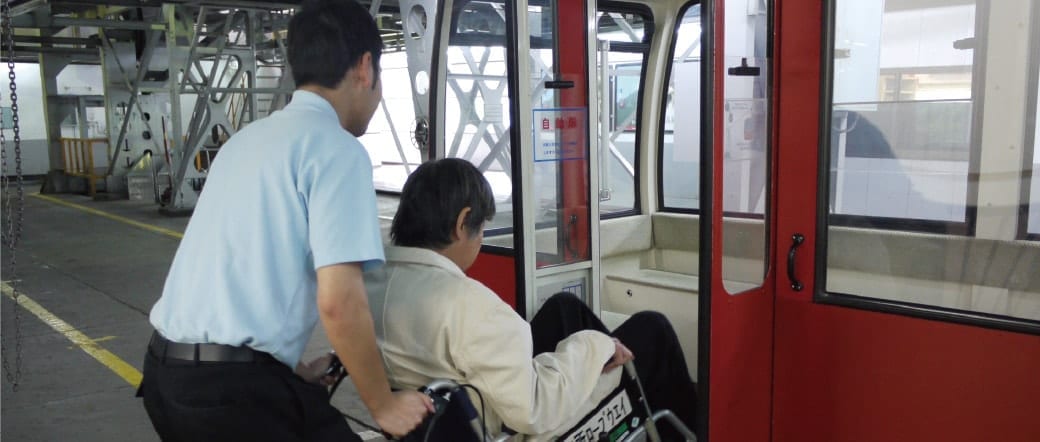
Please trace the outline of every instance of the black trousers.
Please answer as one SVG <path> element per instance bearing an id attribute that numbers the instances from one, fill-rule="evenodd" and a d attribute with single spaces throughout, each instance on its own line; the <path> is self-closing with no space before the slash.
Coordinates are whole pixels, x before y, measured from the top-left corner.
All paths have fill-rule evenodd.
<path id="1" fill-rule="evenodd" d="M 339 411 L 330 404 L 327 390 L 322 386 L 306 382 L 286 366 L 271 357 L 252 362 L 197 362 L 172 359 L 162 360 L 148 351 L 145 358 L 143 377 L 139 394 L 156 431 L 163 441 L 361 441 L 360 437 L 353 432 Z"/>
<path id="2" fill-rule="evenodd" d="M 619 339 L 634 355 L 634 364 L 652 410 L 671 409 L 692 431 L 696 420 L 697 384 L 690 378 L 684 356 L 675 331 L 665 316 L 658 312 L 646 311 L 633 315 L 611 333 L 596 315 L 577 297 L 569 293 L 559 293 L 550 297 L 531 321 L 534 354 L 555 350 L 557 344 L 572 333 L 583 330 L 597 330 Z M 674 432 L 669 425 L 662 425 L 662 437 L 669 439 L 678 439 L 678 433 Z"/>

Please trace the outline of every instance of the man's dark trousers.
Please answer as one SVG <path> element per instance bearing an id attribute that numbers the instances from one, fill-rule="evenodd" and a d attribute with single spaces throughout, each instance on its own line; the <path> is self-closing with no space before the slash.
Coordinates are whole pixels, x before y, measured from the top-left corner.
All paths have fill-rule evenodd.
<path id="1" fill-rule="evenodd" d="M 634 364 L 652 409 L 671 409 L 690 429 L 694 427 L 696 416 L 697 392 L 696 385 L 690 377 L 676 333 L 667 318 L 659 312 L 643 311 L 633 315 L 612 332 L 608 330 L 599 318 L 577 297 L 569 293 L 559 293 L 549 298 L 531 321 L 534 354 L 554 351 L 560 341 L 575 332 L 583 330 L 596 330 L 615 337 L 631 350 L 634 356 Z M 663 425 L 662 435 L 667 440 L 680 439 L 669 425 Z"/>
<path id="2" fill-rule="evenodd" d="M 361 441 L 360 437 L 353 432 L 339 411 L 330 404 L 327 390 L 320 385 L 307 383 L 286 366 L 266 353 L 258 353 L 254 362 L 201 362 L 168 358 L 154 354 L 151 345 L 145 357 L 143 377 L 139 393 L 154 427 L 163 441 Z"/>

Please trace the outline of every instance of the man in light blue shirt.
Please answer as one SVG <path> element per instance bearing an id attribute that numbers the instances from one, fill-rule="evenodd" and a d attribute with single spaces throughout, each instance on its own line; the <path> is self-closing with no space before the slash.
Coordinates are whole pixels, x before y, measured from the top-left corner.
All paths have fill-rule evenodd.
<path id="1" fill-rule="evenodd" d="M 361 272 L 384 262 L 369 157 L 356 137 L 363 134 L 381 98 L 378 65 L 382 44 L 376 25 L 367 11 L 354 0 L 306 2 L 289 24 L 289 60 L 298 89 L 286 108 L 241 130 L 221 148 L 174 259 L 162 295 L 149 315 L 156 330 L 148 347 L 140 393 L 157 433 L 165 440 L 359 440 L 329 401 L 321 382 L 331 356 L 303 363 L 300 356 L 319 318 L 377 425 L 392 435 L 405 435 L 433 408 L 429 398 L 415 391 L 392 393 L 382 367 Z"/>

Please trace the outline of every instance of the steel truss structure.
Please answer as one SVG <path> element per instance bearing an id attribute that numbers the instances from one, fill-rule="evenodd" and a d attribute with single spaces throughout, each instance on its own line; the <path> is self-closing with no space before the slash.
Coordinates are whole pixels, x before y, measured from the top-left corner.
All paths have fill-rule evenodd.
<path id="1" fill-rule="evenodd" d="M 221 144 L 240 128 L 284 106 L 294 88 L 286 58 L 287 22 L 300 1 L 188 1 L 110 0 L 102 2 L 71 0 L 13 1 L 15 61 L 40 63 L 48 105 L 48 129 L 51 142 L 51 169 L 61 169 L 61 123 L 74 113 L 83 115 L 84 99 L 72 100 L 58 93 L 56 77 L 66 66 L 80 63 L 102 66 L 105 95 L 86 100 L 87 106 L 104 103 L 108 134 L 107 167 L 97 167 L 96 175 L 105 177 L 107 191 L 129 191 L 131 196 L 141 194 L 132 187 L 142 184 L 160 205 L 162 213 L 190 214 L 203 186 L 210 162 L 218 154 Z M 395 3 L 384 7 L 382 0 L 367 1 L 380 24 L 388 50 L 401 50 L 405 45 Z M 411 42 L 422 44 L 433 47 L 421 39 Z"/>

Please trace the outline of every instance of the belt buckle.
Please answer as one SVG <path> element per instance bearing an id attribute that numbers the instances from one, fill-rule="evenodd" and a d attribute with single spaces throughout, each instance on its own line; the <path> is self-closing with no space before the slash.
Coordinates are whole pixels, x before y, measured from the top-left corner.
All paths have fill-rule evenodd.
<path id="1" fill-rule="evenodd" d="M 198 344 L 197 360 L 201 362 L 256 362 L 256 357 L 255 352 L 251 349 L 247 347 L 239 347 L 217 344 Z"/>
<path id="2" fill-rule="evenodd" d="M 227 353 L 221 346 L 210 344 L 199 344 L 197 347 L 196 359 L 200 362 L 220 362 L 227 361 L 229 358 Z"/>

